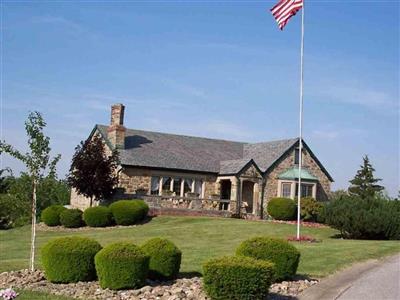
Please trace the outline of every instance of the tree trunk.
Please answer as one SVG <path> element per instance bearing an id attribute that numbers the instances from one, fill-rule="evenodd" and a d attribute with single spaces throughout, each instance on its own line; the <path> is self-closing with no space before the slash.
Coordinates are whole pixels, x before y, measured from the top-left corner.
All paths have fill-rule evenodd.
<path id="1" fill-rule="evenodd" d="M 90 207 L 92 207 L 93 203 L 93 197 L 90 197 Z"/>
<path id="2" fill-rule="evenodd" d="M 31 237 L 31 241 L 30 260 L 30 271 L 34 271 L 35 250 L 36 228 L 36 191 L 37 183 L 36 179 L 33 179 L 33 185 L 32 204 L 32 220 Z"/>

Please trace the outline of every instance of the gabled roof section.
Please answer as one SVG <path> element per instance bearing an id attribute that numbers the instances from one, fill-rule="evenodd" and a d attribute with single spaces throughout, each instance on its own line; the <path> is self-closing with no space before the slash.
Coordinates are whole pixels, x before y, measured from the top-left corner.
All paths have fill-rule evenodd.
<path id="1" fill-rule="evenodd" d="M 249 144 L 244 145 L 244 158 L 253 159 L 260 168 L 262 172 L 266 172 L 274 163 L 288 151 L 298 142 L 298 138 L 289 139 L 261 143 Z"/>
<path id="2" fill-rule="evenodd" d="M 239 159 L 243 158 L 243 147 L 244 143 L 222 140 L 180 135 L 161 133 L 141 130 L 127 129 L 125 140 L 125 149 L 119 149 L 120 159 L 122 165 L 156 168 L 160 168 L 202 172 L 213 173 L 219 173 L 220 167 L 220 161 L 226 160 Z M 103 137 L 107 137 L 107 126 L 103 125 L 96 125 Z"/>
<path id="3" fill-rule="evenodd" d="M 262 173 L 261 171 L 253 159 L 237 159 L 235 160 L 231 160 L 221 161 L 220 164 L 220 168 L 219 175 L 235 175 L 239 173 L 250 165 L 253 164 L 257 169 L 260 173 Z"/>
<path id="4" fill-rule="evenodd" d="M 298 179 L 299 172 L 299 168 L 295 167 L 292 167 L 282 173 L 278 176 L 278 179 L 290 180 L 294 180 Z M 314 176 L 306 169 L 302 168 L 301 171 L 301 179 L 303 180 L 318 181 L 318 178 Z"/>

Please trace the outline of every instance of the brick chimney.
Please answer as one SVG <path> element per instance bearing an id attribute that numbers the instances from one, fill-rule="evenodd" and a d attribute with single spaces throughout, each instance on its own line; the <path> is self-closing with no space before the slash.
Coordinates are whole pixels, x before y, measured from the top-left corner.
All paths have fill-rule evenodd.
<path id="1" fill-rule="evenodd" d="M 114 147 L 120 149 L 124 149 L 125 145 L 125 133 L 126 129 L 123 125 L 124 114 L 124 110 L 125 108 L 123 104 L 115 104 L 111 106 L 111 122 L 109 127 L 108 128 L 108 137 L 110 141 Z"/>

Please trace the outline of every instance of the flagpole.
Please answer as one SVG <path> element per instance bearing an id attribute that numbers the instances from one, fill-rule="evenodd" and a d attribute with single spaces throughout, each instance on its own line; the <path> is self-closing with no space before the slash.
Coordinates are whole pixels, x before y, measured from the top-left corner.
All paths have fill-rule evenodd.
<path id="1" fill-rule="evenodd" d="M 305 0 L 303 0 L 302 14 L 301 19 L 301 47 L 300 60 L 301 58 L 300 67 L 300 87 L 299 120 L 299 158 L 298 181 L 298 190 L 297 188 L 298 193 L 297 206 L 298 207 L 297 214 L 297 233 L 296 237 L 298 241 L 300 238 L 300 226 L 301 194 L 301 181 L 302 159 L 302 152 L 303 144 L 302 146 L 303 124 L 303 89 L 304 67 L 304 20 Z"/>

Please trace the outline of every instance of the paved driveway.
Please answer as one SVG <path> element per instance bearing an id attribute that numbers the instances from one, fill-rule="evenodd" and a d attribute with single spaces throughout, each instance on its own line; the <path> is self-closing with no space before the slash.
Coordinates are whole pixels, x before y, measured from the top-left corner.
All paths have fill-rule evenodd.
<path id="1" fill-rule="evenodd" d="M 306 290 L 299 298 L 302 300 L 331 300 L 335 299 L 340 300 L 400 300 L 400 254 L 381 261 L 372 261 L 362 264 L 357 265 L 351 268 L 327 278 L 320 283 Z"/>

